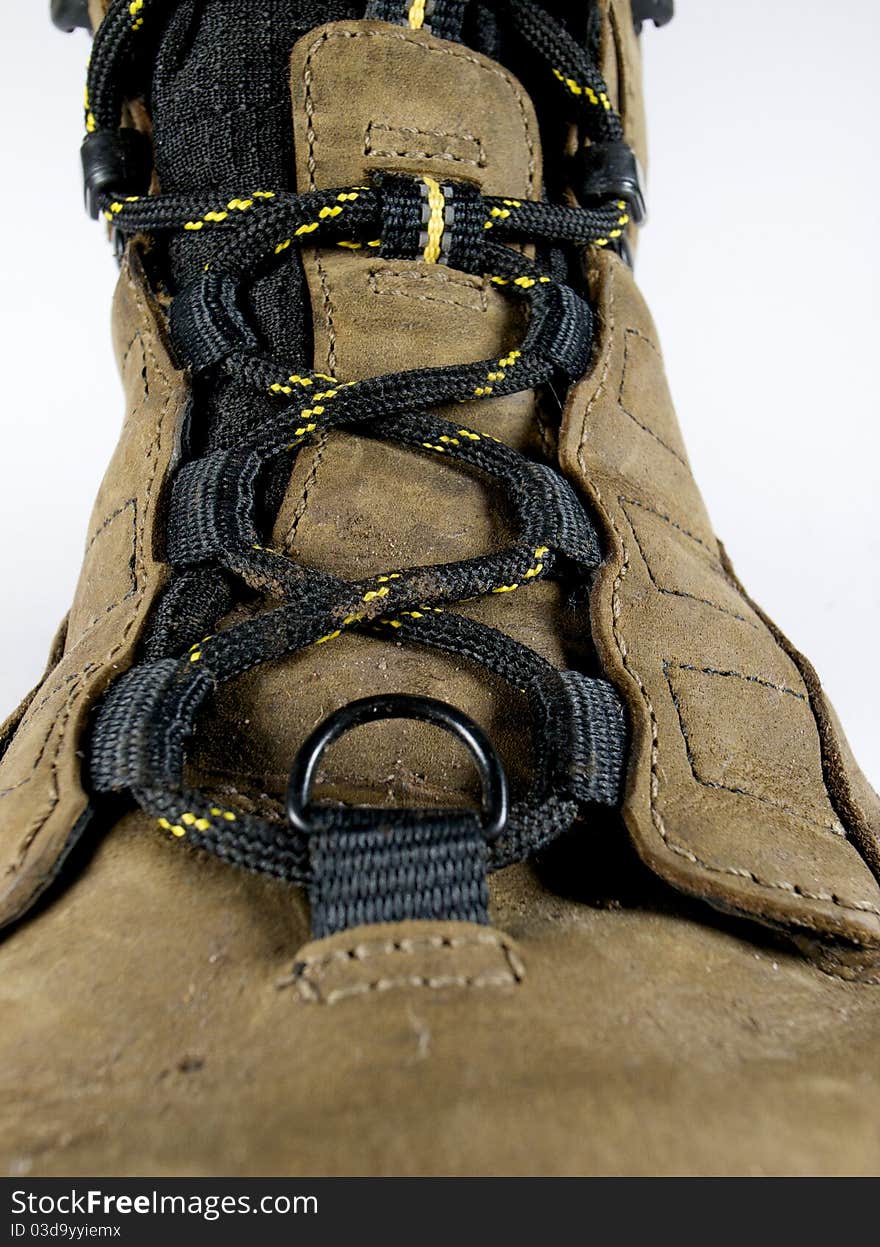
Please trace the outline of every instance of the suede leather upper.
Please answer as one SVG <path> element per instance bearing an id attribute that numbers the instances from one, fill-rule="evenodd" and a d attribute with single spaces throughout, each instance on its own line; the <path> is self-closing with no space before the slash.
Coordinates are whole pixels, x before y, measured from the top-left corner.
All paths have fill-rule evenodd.
<path id="1" fill-rule="evenodd" d="M 125 391 L 126 413 L 118 446 L 108 468 L 93 511 L 82 572 L 64 635 L 63 651 L 57 646 L 48 672 L 22 708 L 3 726 L 0 768 L 0 922 L 9 922 L 26 910 L 54 874 L 76 834 L 87 806 L 81 775 L 83 741 L 91 709 L 110 681 L 130 665 L 141 633 L 168 571 L 162 561 L 161 506 L 163 491 L 174 458 L 188 396 L 186 381 L 170 360 L 160 311 L 146 285 L 136 253 L 132 250 L 124 263 L 114 302 L 114 342 Z"/>

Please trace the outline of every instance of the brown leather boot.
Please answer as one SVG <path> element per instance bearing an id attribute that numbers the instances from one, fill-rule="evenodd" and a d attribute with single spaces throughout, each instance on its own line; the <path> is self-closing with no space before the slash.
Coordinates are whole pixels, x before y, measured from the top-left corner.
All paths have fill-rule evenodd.
<path id="1" fill-rule="evenodd" d="M 645 159 L 638 42 L 629 0 L 264 0 L 260 7 L 217 0 L 95 0 L 84 163 L 88 202 L 121 247 L 114 325 L 128 415 L 94 512 L 80 585 L 42 683 L 4 726 L 0 770 L 3 1030 L 0 1168 L 37 1174 L 615 1174 L 870 1173 L 879 1167 L 880 812 L 811 668 L 742 590 L 715 536 L 687 464 L 653 326 L 629 267 L 642 205 L 637 158 Z"/>

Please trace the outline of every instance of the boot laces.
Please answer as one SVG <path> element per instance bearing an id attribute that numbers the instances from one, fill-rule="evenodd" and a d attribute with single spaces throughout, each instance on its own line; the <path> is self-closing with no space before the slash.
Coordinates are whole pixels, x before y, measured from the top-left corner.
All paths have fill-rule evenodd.
<path id="1" fill-rule="evenodd" d="M 568 829 L 586 804 L 617 805 L 624 762 L 624 717 L 618 696 L 605 680 L 557 668 L 524 644 L 449 607 L 486 595 L 508 595 L 552 576 L 583 602 L 602 556 L 601 543 L 586 508 L 562 474 L 489 435 L 433 413 L 433 408 L 546 388 L 556 393 L 581 379 L 590 366 L 593 322 L 583 272 L 588 249 L 623 249 L 633 202 L 616 193 L 594 195 L 587 206 L 483 195 L 473 186 L 434 178 L 384 175 L 367 185 L 299 193 L 249 186 L 232 195 L 161 194 L 93 183 L 94 207 L 120 239 L 213 239 L 205 270 L 173 292 L 169 322 L 175 353 L 193 379 L 195 397 L 230 379 L 278 405 L 248 438 L 231 447 L 186 458 L 176 471 L 167 520 L 167 558 L 172 570 L 139 663 L 112 684 L 95 720 L 89 770 L 96 793 L 128 793 L 167 833 L 240 865 L 298 883 L 308 882 L 313 866 L 307 841 L 283 820 L 227 805 L 184 781 L 184 758 L 200 710 L 219 687 L 253 667 L 314 647 L 327 649 L 352 630 L 453 655 L 491 672 L 519 692 L 533 727 L 535 774 L 532 790 L 515 799 L 504 834 L 484 848 L 490 870 L 524 858 Z M 402 371 L 352 382 L 266 351 L 242 307 L 241 290 L 257 273 L 283 263 L 290 249 L 316 246 L 447 265 L 485 279 L 506 297 L 528 307 L 528 327 L 517 347 L 486 361 Z M 397 567 L 355 582 L 301 565 L 266 543 L 260 486 L 268 471 L 283 465 L 287 476 L 298 453 L 334 428 L 394 443 L 417 455 L 440 458 L 496 487 L 509 508 L 514 538 L 502 551 L 429 567 Z M 577 132 L 580 152 L 622 149 L 623 127 L 595 64 L 562 23 L 528 0 L 494 0 L 527 55 L 540 65 Z M 126 101 L 142 90 L 171 0 L 113 0 L 94 40 L 86 99 L 86 143 L 117 142 Z M 265 606 L 234 623 L 219 626 L 242 591 Z M 537 259 L 525 258 L 521 244 L 532 244 Z"/>

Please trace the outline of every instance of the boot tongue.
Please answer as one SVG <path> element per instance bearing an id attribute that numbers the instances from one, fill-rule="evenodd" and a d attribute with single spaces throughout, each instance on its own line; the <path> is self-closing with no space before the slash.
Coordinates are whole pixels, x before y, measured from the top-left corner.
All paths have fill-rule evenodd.
<path id="1" fill-rule="evenodd" d="M 175 6 L 164 29 L 153 72 L 151 103 L 156 169 L 163 192 L 234 195 L 261 189 L 294 189 L 295 175 L 288 68 L 291 50 L 299 38 L 321 23 L 359 16 L 364 0 L 185 0 Z M 243 296 L 249 301 L 250 322 L 260 329 L 270 352 L 306 365 L 311 352 L 311 334 L 301 269 L 297 256 L 260 279 Z M 206 449 L 234 446 L 271 412 L 272 402 L 227 381 L 199 395 L 200 427 Z M 168 247 L 169 275 L 173 288 L 179 288 L 203 269 L 222 240 L 207 233 L 203 238 L 175 238 Z"/>
<path id="2" fill-rule="evenodd" d="M 304 33 L 325 22 L 357 17 L 364 4 L 354 0 L 255 0 L 244 5 L 240 0 L 188 0 L 176 6 L 164 32 L 154 71 L 152 103 L 157 171 L 164 191 L 229 191 L 266 186 L 291 189 L 293 176 L 293 145 L 290 115 L 288 69 L 291 48 Z"/>

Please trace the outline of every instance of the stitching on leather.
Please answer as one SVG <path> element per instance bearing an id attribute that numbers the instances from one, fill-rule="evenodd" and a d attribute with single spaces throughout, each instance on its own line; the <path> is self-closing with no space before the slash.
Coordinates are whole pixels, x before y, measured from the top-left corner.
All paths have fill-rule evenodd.
<path id="1" fill-rule="evenodd" d="M 336 350 L 337 340 L 332 299 L 332 294 L 326 270 L 321 261 L 321 253 L 319 248 L 315 253 L 315 262 L 320 281 L 324 308 L 324 314 L 328 331 L 328 344 L 327 363 L 330 374 L 335 375 L 337 368 L 337 355 Z"/>
<path id="2" fill-rule="evenodd" d="M 788 695 L 806 703 L 807 699 L 805 694 L 787 686 L 759 676 L 747 674 L 732 670 L 724 670 L 708 666 L 698 666 L 693 664 L 669 662 L 664 659 L 663 664 L 664 671 L 675 669 L 725 678 L 734 678 L 750 683 L 754 683 L 768 689 Z"/>
<path id="3" fill-rule="evenodd" d="M 18 872 L 30 848 L 44 827 L 59 801 L 59 787 L 58 782 L 59 760 L 75 702 L 83 691 L 83 685 L 79 683 L 72 685 L 65 700 L 63 713 L 60 719 L 53 720 L 49 727 L 38 758 L 25 780 L 30 781 L 43 757 L 51 733 L 57 724 L 59 728 L 57 744 L 51 759 L 49 777 L 49 804 L 45 814 L 25 835 L 19 844 L 16 858 L 7 867 L 5 874 L 13 875 Z"/>
<path id="4" fill-rule="evenodd" d="M 466 132 L 459 134 L 433 130 L 425 130 L 408 126 L 392 127 L 370 121 L 365 134 L 363 153 L 366 157 L 406 158 L 431 160 L 438 159 L 466 165 L 476 168 L 485 168 L 488 163 L 484 146 L 480 138 Z M 402 150 L 382 149 L 373 146 L 373 131 L 382 131 L 389 136 L 397 134 L 410 135 L 414 138 L 437 138 L 443 140 L 454 139 L 465 143 L 469 142 L 476 145 L 478 156 L 476 160 L 446 151 L 427 152 L 408 149 Z"/>
<path id="5" fill-rule="evenodd" d="M 135 496 L 126 500 L 122 505 L 118 507 L 103 520 L 88 542 L 86 549 L 86 554 L 90 551 L 95 542 L 98 538 L 109 526 L 115 519 L 125 511 L 131 507 L 137 513 L 137 500 Z M 130 564 L 130 571 L 132 580 L 134 583 L 135 577 L 133 568 Z"/>
<path id="6" fill-rule="evenodd" d="M 336 949 L 329 953 L 305 958 L 299 964 L 305 969 L 323 969 L 337 962 L 361 962 L 373 956 L 386 956 L 400 953 L 408 955 L 424 949 L 437 950 L 444 949 L 455 950 L 467 947 L 490 947 L 508 953 L 511 948 L 510 943 L 495 933 L 487 932 L 479 935 L 455 936 L 436 936 L 413 938 L 374 940 L 363 940 L 348 947 Z"/>
<path id="7" fill-rule="evenodd" d="M 69 707 L 75 699 L 79 689 L 82 673 L 77 672 L 63 683 L 68 684 L 63 701 L 59 705 L 60 721 L 57 716 L 50 719 L 45 732 L 40 742 L 38 750 L 30 771 L 20 780 L 16 783 L 0 790 L 0 800 L 8 795 L 23 788 L 31 781 L 42 760 L 52 733 L 59 721 L 64 722 L 69 712 Z M 35 715 L 51 698 L 47 696 L 35 711 Z M 61 691 L 65 685 L 56 687 L 56 692 Z"/>
<path id="8" fill-rule="evenodd" d="M 370 269 L 368 276 L 368 287 L 374 295 L 386 295 L 404 297 L 423 302 L 439 302 L 463 308 L 470 311 L 488 312 L 488 296 L 484 280 L 476 283 L 440 270 L 436 275 L 410 270 L 389 269 Z M 418 292 L 398 287 L 380 289 L 380 279 L 396 279 L 417 284 L 420 288 Z M 480 305 L 479 309 L 474 305 L 454 296 L 455 286 L 478 296 Z M 449 298 L 437 292 L 441 288 L 449 293 Z"/>
<path id="9" fill-rule="evenodd" d="M 147 586 L 146 569 L 143 554 L 145 528 L 162 445 L 165 419 L 173 397 L 172 379 L 156 355 L 151 342 L 152 332 L 145 336 L 137 329 L 123 357 L 127 360 L 137 339 L 145 356 L 142 380 L 144 388 L 139 404 L 148 392 L 146 356 L 150 361 L 154 372 L 165 384 L 166 396 L 156 421 L 156 433 L 150 444 L 148 458 L 150 465 L 144 491 L 144 504 L 136 529 L 135 541 L 139 553 L 136 560 L 139 588 L 133 599 L 132 617 L 125 623 L 119 640 L 99 663 L 86 665 L 81 674 L 91 674 L 95 669 L 108 667 L 125 646 L 129 634 L 139 620 L 139 604 L 145 595 Z M 16 859 L 8 865 L 6 874 L 15 874 L 20 870 L 31 847 L 45 827 L 59 800 L 58 777 L 59 759 L 65 742 L 74 703 L 85 687 L 75 684 L 68 692 L 64 716 L 50 724 L 36 761 L 21 787 L 32 779 L 54 728 L 59 726 L 58 739 L 51 761 L 48 809 L 19 845 Z M 152 312 L 128 270 L 127 288 L 141 317 L 151 320 Z M 126 423 L 138 406 L 134 405 Z"/>
<path id="10" fill-rule="evenodd" d="M 734 678 L 791 696 L 800 701 L 807 702 L 805 695 L 788 688 L 760 678 L 736 672 L 722 671 L 708 667 L 702 668 L 686 664 L 669 663 L 664 660 L 662 664 L 673 704 L 677 713 L 688 760 L 694 779 L 703 786 L 745 796 L 789 814 L 810 825 L 830 832 L 845 839 L 845 831 L 839 823 L 829 823 L 809 817 L 799 810 L 782 802 L 759 794 L 749 789 L 734 786 L 708 779 L 701 775 L 692 750 L 683 707 L 669 674 L 670 669 L 686 671 L 717 677 Z"/>
<path id="11" fill-rule="evenodd" d="M 301 991 L 301 997 L 306 1000 L 332 1005 L 344 999 L 375 992 L 381 992 L 402 987 L 442 990 L 452 987 L 474 989 L 516 985 L 517 981 L 510 973 L 503 972 L 493 975 L 463 976 L 439 976 L 431 977 L 415 976 L 395 978 L 385 978 L 335 989 L 322 996 L 312 997 Z"/>
<path id="12" fill-rule="evenodd" d="M 618 625 L 621 609 L 619 589 L 629 567 L 629 558 L 623 538 L 609 512 L 609 519 L 620 542 L 623 555 L 622 565 L 614 584 L 612 609 L 615 637 L 624 664 L 639 687 L 649 712 L 652 738 L 651 763 L 651 816 L 657 831 L 669 849 L 710 873 L 722 873 L 748 879 L 761 887 L 784 891 L 809 899 L 827 902 L 846 910 L 869 913 L 880 916 L 880 909 L 868 902 L 844 900 L 834 894 L 813 892 L 784 880 L 767 880 L 744 868 L 708 864 L 688 849 L 672 840 L 656 804 L 660 786 L 659 747 L 659 729 L 652 700 L 638 673 L 631 664 L 626 644 Z M 601 500 L 600 491 L 596 489 L 597 497 Z"/>
<path id="13" fill-rule="evenodd" d="M 612 587 L 612 631 L 624 666 L 638 687 L 648 712 L 651 731 L 651 771 L 649 804 L 652 823 L 661 839 L 669 850 L 709 873 L 726 874 L 749 880 L 761 888 L 784 891 L 811 900 L 826 902 L 844 910 L 880 916 L 880 908 L 870 903 L 844 899 L 829 893 L 816 893 L 784 880 L 767 880 L 743 868 L 710 864 L 682 845 L 673 840 L 657 807 L 657 799 L 660 791 L 659 726 L 651 697 L 638 672 L 632 664 L 620 624 L 622 610 L 620 587 L 628 572 L 630 564 L 626 543 L 611 510 L 605 506 L 601 492 L 595 482 L 591 482 L 591 487 L 609 522 L 620 546 L 622 561 Z M 609 284 L 609 305 L 606 350 L 600 380 L 587 406 L 585 416 L 589 416 L 604 389 L 611 366 L 611 345 L 614 333 L 614 278 Z M 578 449 L 578 460 L 585 475 L 589 476 L 585 455 L 587 419 L 585 417 Z"/>
<path id="14" fill-rule="evenodd" d="M 307 475 L 287 533 L 284 540 L 284 547 L 289 553 L 295 540 L 299 525 L 307 509 L 310 491 L 316 482 L 328 440 L 328 434 L 324 433 L 316 438 Z M 327 371 L 334 376 L 337 368 L 336 334 L 331 290 L 326 270 L 321 261 L 321 251 L 317 248 L 314 253 L 314 263 L 321 290 L 324 318 L 328 332 Z M 307 120 L 309 189 L 314 191 L 317 187 L 316 177 L 317 161 L 316 154 L 317 138 L 314 126 L 315 110 L 311 87 L 312 80 L 311 67 L 311 51 L 305 65 L 303 79 L 305 90 L 305 109 Z"/>
<path id="15" fill-rule="evenodd" d="M 289 554 L 293 554 L 293 548 L 299 525 L 306 513 L 310 492 L 316 481 L 319 469 L 323 460 L 324 452 L 328 442 L 329 434 L 325 432 L 319 435 L 314 444 L 312 460 L 302 486 L 301 496 L 296 506 L 287 532 L 284 538 L 284 549 Z"/>
<path id="16" fill-rule="evenodd" d="M 723 572 L 718 555 L 717 549 L 713 549 L 706 541 L 674 520 L 668 515 L 638 499 L 623 495 L 619 495 L 619 502 L 630 504 L 648 512 L 665 521 L 671 526 L 700 545 L 708 554 L 718 569 Z"/>
<path id="17" fill-rule="evenodd" d="M 423 49 L 429 55 L 449 56 L 467 61 L 482 71 L 500 79 L 510 88 L 522 116 L 525 141 L 529 152 L 528 171 L 533 193 L 537 194 L 539 188 L 536 184 L 537 163 L 535 142 L 532 137 L 525 93 L 515 79 L 500 67 L 486 63 L 462 47 L 454 46 L 431 46 L 414 37 L 409 33 L 392 28 L 388 30 L 353 31 L 345 30 L 327 30 L 310 46 L 305 64 L 304 81 L 307 102 L 306 110 L 310 117 L 310 123 L 314 116 L 314 106 L 311 100 L 311 113 L 308 108 L 311 97 L 311 64 L 320 48 L 329 41 L 335 39 L 365 39 L 398 40 Z M 313 125 L 309 125 L 309 169 L 312 176 L 316 167 L 314 161 L 315 136 Z"/>
<path id="18" fill-rule="evenodd" d="M 332 1004 L 343 998 L 400 987 L 424 988 L 435 990 L 451 987 L 477 988 L 491 986 L 515 986 L 525 977 L 525 968 L 511 943 L 493 931 L 478 935 L 456 936 L 438 936 L 410 939 L 367 940 L 320 956 L 307 957 L 297 965 L 293 981 L 297 985 L 301 998 L 309 1002 Z M 335 988 L 325 994 L 321 991 L 323 972 L 333 965 L 359 965 L 371 958 L 408 957 L 420 951 L 454 951 L 465 949 L 492 949 L 504 955 L 506 970 L 472 975 L 430 975 L 408 974 L 384 976 Z"/>
<path id="19" fill-rule="evenodd" d="M 615 60 L 617 79 L 617 103 L 618 111 L 626 133 L 628 120 L 626 106 L 628 94 L 628 81 L 629 77 L 627 59 L 625 54 L 624 43 L 615 6 L 613 0 L 607 6 L 607 18 L 610 35 L 610 40 Z"/>
<path id="20" fill-rule="evenodd" d="M 72 673 L 56 686 L 37 704 L 31 704 L 19 724 L 9 743 L 11 745 L 18 730 L 24 726 L 25 717 L 36 717 L 49 701 L 66 687 L 66 693 L 60 707 L 65 709 L 65 720 L 70 706 L 78 694 L 80 682 L 93 671 L 98 669 L 99 664 L 89 663 L 80 670 Z M 57 718 L 51 718 L 48 723 L 30 771 L 18 782 L 0 790 L 0 799 L 27 786 L 34 776 L 44 755 L 50 738 L 58 722 Z"/>
<path id="21" fill-rule="evenodd" d="M 624 404 L 623 397 L 629 363 L 629 337 L 636 337 L 645 342 L 659 357 L 660 353 L 656 345 L 648 338 L 637 330 L 629 328 L 625 331 L 624 340 L 624 357 L 617 399 L 619 409 L 640 428 L 651 437 L 679 463 L 687 468 L 687 463 L 684 457 L 664 440 L 657 432 L 637 418 Z"/>
<path id="22" fill-rule="evenodd" d="M 626 506 L 631 500 L 618 496 L 637 547 L 640 553 L 651 581 L 658 593 L 693 600 L 746 624 L 757 631 L 761 630 L 760 624 L 710 599 L 679 589 L 673 589 L 659 584 L 632 518 L 627 511 Z M 645 506 L 641 509 L 653 512 L 656 516 L 684 532 L 680 527 L 652 508 Z M 712 568 L 722 574 L 725 584 L 729 584 L 719 565 Z M 693 539 L 703 545 L 697 537 Z"/>
<path id="23" fill-rule="evenodd" d="M 100 625 L 104 618 L 138 593 L 138 581 L 136 571 L 137 538 L 138 510 L 136 498 L 130 498 L 107 517 L 93 535 L 86 548 L 85 557 L 87 558 L 98 538 L 104 533 L 114 520 L 130 508 L 133 512 L 132 519 L 133 536 L 129 564 L 131 587 L 121 598 L 102 608 L 98 614 L 93 616 L 76 636 L 74 647 L 80 644 Z"/>
<path id="24" fill-rule="evenodd" d="M 42 697 L 39 703 L 28 708 L 30 713 L 31 710 L 35 717 L 43 707 L 58 693 L 68 685 L 84 676 L 97 668 L 99 664 L 95 663 L 88 663 L 82 668 L 65 677 L 62 681 Z"/>
<path id="25" fill-rule="evenodd" d="M 133 333 L 128 345 L 123 353 L 120 363 L 120 371 L 123 376 L 133 350 L 136 345 L 142 346 L 141 339 L 141 333 L 138 328 Z"/>

